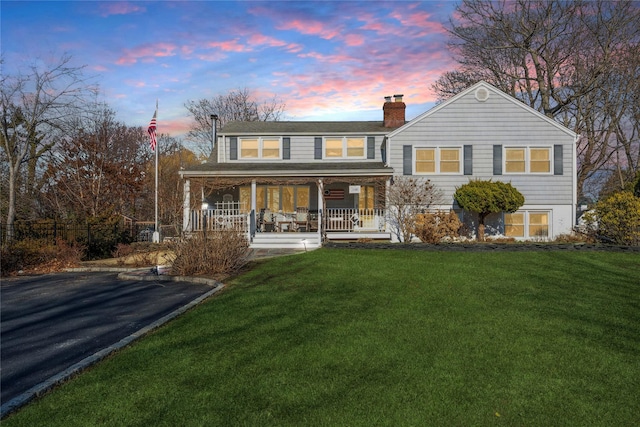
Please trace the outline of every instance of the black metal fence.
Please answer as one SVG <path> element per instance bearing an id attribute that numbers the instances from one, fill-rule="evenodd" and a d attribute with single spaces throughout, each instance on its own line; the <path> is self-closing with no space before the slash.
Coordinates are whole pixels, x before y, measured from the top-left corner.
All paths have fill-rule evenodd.
<path id="1" fill-rule="evenodd" d="M 90 255 L 99 256 L 102 252 L 111 251 L 118 243 L 130 243 L 140 241 L 152 241 L 155 225 L 147 223 L 130 223 L 126 224 L 122 222 L 112 223 L 87 223 L 81 224 L 69 222 L 53 221 L 16 221 L 11 229 L 8 229 L 6 224 L 0 224 L 0 243 L 6 244 L 10 233 L 14 243 L 27 240 L 36 241 L 43 245 L 55 245 L 57 241 L 62 240 L 69 242 L 74 242 L 85 246 Z"/>

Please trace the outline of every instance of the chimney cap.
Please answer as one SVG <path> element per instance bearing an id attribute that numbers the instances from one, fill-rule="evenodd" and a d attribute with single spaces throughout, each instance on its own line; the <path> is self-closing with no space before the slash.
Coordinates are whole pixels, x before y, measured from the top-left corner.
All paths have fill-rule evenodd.
<path id="1" fill-rule="evenodd" d="M 404 95 L 402 94 L 395 94 L 394 97 L 395 98 L 395 102 L 402 102 L 402 99 Z"/>
<path id="2" fill-rule="evenodd" d="M 386 96 L 384 98 L 386 103 L 387 102 L 391 102 L 391 98 L 393 97 L 389 96 Z"/>

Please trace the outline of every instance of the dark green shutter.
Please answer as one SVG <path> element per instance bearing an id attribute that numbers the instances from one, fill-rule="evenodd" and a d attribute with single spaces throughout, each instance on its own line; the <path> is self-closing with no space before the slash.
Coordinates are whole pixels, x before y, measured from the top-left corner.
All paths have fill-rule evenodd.
<path id="1" fill-rule="evenodd" d="M 287 160 L 290 159 L 290 137 L 284 137 L 283 140 L 283 159 Z"/>
<path id="2" fill-rule="evenodd" d="M 493 148 L 493 175 L 502 175 L 502 145 L 494 145 Z"/>
<path id="3" fill-rule="evenodd" d="M 403 148 L 403 174 L 406 175 L 412 175 L 412 151 L 413 149 L 411 145 L 404 145 Z"/>
<path id="4" fill-rule="evenodd" d="M 473 149 L 472 145 L 464 145 L 464 175 L 472 175 L 473 173 L 473 167 L 472 169 L 473 160 L 472 162 Z"/>
<path id="5" fill-rule="evenodd" d="M 314 142 L 314 159 L 322 159 L 322 137 L 315 137 Z"/>
<path id="6" fill-rule="evenodd" d="M 375 137 L 367 137 L 367 159 L 375 159 Z"/>
<path id="7" fill-rule="evenodd" d="M 238 158 L 238 138 L 236 137 L 231 137 L 230 140 L 230 160 L 237 160 Z"/>
<path id="8" fill-rule="evenodd" d="M 563 175 L 563 149 L 562 145 L 554 145 L 554 175 Z"/>

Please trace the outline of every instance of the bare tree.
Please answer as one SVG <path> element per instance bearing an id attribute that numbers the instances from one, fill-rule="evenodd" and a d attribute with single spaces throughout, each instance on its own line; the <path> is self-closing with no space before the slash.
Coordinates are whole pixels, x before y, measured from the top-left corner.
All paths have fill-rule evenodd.
<path id="1" fill-rule="evenodd" d="M 627 111 L 625 97 L 620 97 L 627 82 L 638 82 L 638 62 L 631 63 L 630 58 L 637 58 L 637 49 L 640 38 L 640 8 L 633 1 L 576 1 L 546 0 L 533 2 L 528 0 L 503 1 L 483 0 L 464 0 L 457 8 L 450 25 L 450 47 L 459 63 L 458 69 L 446 73 L 432 86 L 440 99 L 445 99 L 480 80 L 486 80 L 512 96 L 583 135 L 579 145 L 578 196 L 582 196 L 583 184 L 611 160 L 616 143 L 629 138 L 616 136 L 616 123 L 623 119 L 625 136 L 633 128 L 632 115 L 623 112 Z M 620 66 L 623 58 L 629 58 L 628 66 Z"/>
<path id="2" fill-rule="evenodd" d="M 222 127 L 227 123 L 233 121 L 278 121 L 284 113 L 285 105 L 277 97 L 267 100 L 259 100 L 247 88 L 229 91 L 229 93 L 209 99 L 190 100 L 185 103 L 185 107 L 194 120 L 192 127 L 188 134 L 188 138 L 196 144 L 201 155 L 207 157 L 211 154 L 214 122 L 210 116 L 214 114 L 218 116 L 217 123 L 218 127 Z"/>
<path id="3" fill-rule="evenodd" d="M 181 230 L 183 202 L 183 193 L 182 182 L 179 176 L 179 171 L 185 168 L 199 163 L 195 154 L 183 146 L 180 140 L 162 133 L 158 138 L 159 155 L 158 178 L 159 220 L 161 224 L 176 226 L 176 233 Z M 149 219 L 154 216 L 154 197 L 144 197 L 138 211 L 138 217 Z M 145 175 L 145 188 L 153 189 L 155 176 L 153 162 L 148 162 Z"/>
<path id="4" fill-rule="evenodd" d="M 68 217 L 83 219 L 116 213 L 130 215 L 135 214 L 135 202 L 143 192 L 145 181 L 144 165 L 150 156 L 145 143 L 147 137 L 142 127 L 129 127 L 115 120 L 115 113 L 105 105 L 96 105 L 86 117 L 76 118 L 74 126 L 77 130 L 73 137 L 63 138 L 49 156 L 45 177 L 46 184 L 43 191 L 46 195 L 52 210 L 59 217 Z"/>
<path id="5" fill-rule="evenodd" d="M 33 192 L 36 170 L 39 159 L 50 150 L 67 130 L 64 122 L 79 109 L 88 95 L 95 92 L 82 72 L 84 68 L 71 65 L 71 56 L 63 56 L 57 63 L 44 67 L 32 66 L 26 75 L 2 76 L 0 92 L 0 123 L 2 127 L 0 141 L 4 154 L 3 160 L 7 162 L 8 169 L 7 188 L 8 197 L 6 217 L 8 241 L 13 238 L 13 225 L 16 218 L 16 200 L 18 192 L 18 183 L 22 167 L 26 164 L 28 168 L 27 177 L 22 189 L 28 192 Z"/>
<path id="6" fill-rule="evenodd" d="M 429 208 L 442 202 L 442 192 L 438 189 L 428 180 L 405 177 L 394 177 L 394 180 L 387 193 L 388 213 L 388 220 L 394 233 L 400 242 L 410 242 L 414 233 L 417 215 L 426 212 Z"/>
<path id="7" fill-rule="evenodd" d="M 621 70 L 617 75 L 616 85 L 611 85 L 618 90 L 613 93 L 617 102 L 612 104 L 617 107 L 611 115 L 616 119 L 611 122 L 615 130 L 615 153 L 613 157 L 615 161 L 613 167 L 614 174 L 618 179 L 620 189 L 635 181 L 637 175 L 640 171 L 640 43 L 637 43 L 624 57 L 620 57 L 615 69 Z"/>

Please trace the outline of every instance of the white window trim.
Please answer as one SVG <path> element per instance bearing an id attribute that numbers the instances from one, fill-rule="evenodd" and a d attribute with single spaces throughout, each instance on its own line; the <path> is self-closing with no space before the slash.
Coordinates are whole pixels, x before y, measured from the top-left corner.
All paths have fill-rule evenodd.
<path id="1" fill-rule="evenodd" d="M 508 236 L 517 239 L 527 240 L 537 238 L 550 239 L 553 234 L 552 225 L 553 224 L 552 211 L 543 209 L 533 209 L 529 210 L 519 210 L 512 213 L 520 213 L 524 214 L 524 236 Z M 547 236 L 532 236 L 529 234 L 530 222 L 530 214 L 547 214 L 548 218 L 547 228 Z M 505 213 L 503 213 L 502 222 L 504 227 L 506 227 L 505 217 Z M 506 230 L 505 235 L 506 237 Z"/>
<path id="2" fill-rule="evenodd" d="M 282 137 L 248 137 L 244 138 L 240 137 L 238 140 L 238 160 L 251 161 L 271 161 L 282 160 L 283 156 L 283 148 Z M 279 140 L 279 155 L 276 159 L 276 157 L 263 158 L 263 143 L 265 139 L 270 140 Z M 258 157 L 242 157 L 242 144 L 243 140 L 255 140 L 256 138 L 258 141 Z"/>
<path id="3" fill-rule="evenodd" d="M 503 146 L 503 162 L 502 169 L 504 175 L 521 175 L 525 174 L 530 175 L 554 175 L 554 153 L 553 146 L 538 146 L 535 145 L 531 146 Z M 546 149 L 549 153 L 549 172 L 531 172 L 530 169 L 531 154 L 530 156 L 531 149 Z M 507 163 L 507 156 L 506 154 L 508 149 L 525 149 L 525 172 L 508 172 L 506 167 Z"/>
<path id="4" fill-rule="evenodd" d="M 333 160 L 354 159 L 359 160 L 367 158 L 367 138 L 364 136 L 345 136 L 341 137 L 337 136 L 327 136 L 323 137 L 322 154 L 324 160 Z M 364 143 L 363 148 L 363 156 L 347 156 L 347 139 L 351 138 L 358 138 L 362 139 Z M 327 139 L 339 139 L 342 138 L 342 156 L 326 156 L 326 143 Z"/>
<path id="5" fill-rule="evenodd" d="M 462 146 L 438 146 L 434 147 L 426 146 L 414 146 L 412 156 L 412 169 L 413 175 L 425 176 L 428 175 L 463 175 L 464 165 L 464 155 Z M 428 172 L 416 172 L 417 150 L 422 150 L 424 149 L 431 149 L 435 150 L 435 172 L 432 173 Z M 440 154 L 442 149 L 447 150 L 458 150 L 459 154 L 459 168 L 457 172 L 440 172 L 441 155 Z"/>

